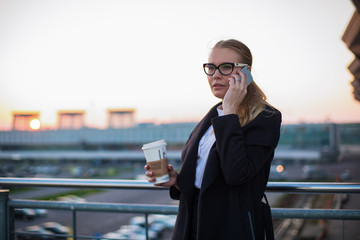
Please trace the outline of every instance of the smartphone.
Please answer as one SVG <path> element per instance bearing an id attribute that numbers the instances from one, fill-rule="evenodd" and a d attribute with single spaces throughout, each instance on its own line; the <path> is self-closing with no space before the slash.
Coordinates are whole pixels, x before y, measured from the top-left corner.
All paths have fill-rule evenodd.
<path id="1" fill-rule="evenodd" d="M 247 81 L 247 85 L 248 87 L 251 82 L 252 82 L 253 78 L 250 71 L 249 72 L 248 66 L 244 66 L 246 67 L 243 67 L 241 71 L 245 73 Z"/>

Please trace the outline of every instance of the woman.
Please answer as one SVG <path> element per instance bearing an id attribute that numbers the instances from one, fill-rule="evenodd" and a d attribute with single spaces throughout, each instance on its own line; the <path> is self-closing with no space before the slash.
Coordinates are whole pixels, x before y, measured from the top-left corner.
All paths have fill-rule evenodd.
<path id="1" fill-rule="evenodd" d="M 273 232 L 269 205 L 262 202 L 269 175 L 270 165 L 279 140 L 281 120 L 281 113 L 266 102 L 266 97 L 254 81 L 247 86 L 248 77 L 241 71 L 245 65 L 251 70 L 252 62 L 252 56 L 250 50 L 242 43 L 236 40 L 232 39 L 218 42 L 211 51 L 208 64 L 204 64 L 204 69 L 213 95 L 223 100 L 213 107 L 194 129 L 184 147 L 181 158 L 182 166 L 180 174 L 169 164 L 170 182 L 156 185 L 170 187 L 170 197 L 180 200 L 176 224 L 173 235 L 173 239 L 221 240 L 234 239 L 266 239 L 273 239 Z M 146 164 L 145 169 L 150 182 L 156 181 L 150 168 Z"/>

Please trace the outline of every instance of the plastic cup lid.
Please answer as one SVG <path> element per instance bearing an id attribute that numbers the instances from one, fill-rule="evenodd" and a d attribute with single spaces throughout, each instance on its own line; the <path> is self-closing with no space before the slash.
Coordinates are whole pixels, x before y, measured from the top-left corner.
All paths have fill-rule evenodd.
<path id="1" fill-rule="evenodd" d="M 143 145 L 142 150 L 150 149 L 155 148 L 157 148 L 164 145 L 167 145 L 165 141 L 166 140 L 161 139 L 163 140 L 159 140 L 154 142 L 148 143 Z"/>

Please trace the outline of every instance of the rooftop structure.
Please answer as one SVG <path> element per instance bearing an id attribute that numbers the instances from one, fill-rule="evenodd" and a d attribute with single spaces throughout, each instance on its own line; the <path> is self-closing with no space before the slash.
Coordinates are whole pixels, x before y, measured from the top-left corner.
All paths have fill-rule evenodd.
<path id="1" fill-rule="evenodd" d="M 108 127 L 112 129 L 127 128 L 135 127 L 136 126 L 135 115 L 136 110 L 131 108 L 132 109 L 109 109 L 108 112 Z"/>
<path id="2" fill-rule="evenodd" d="M 12 131 L 27 131 L 36 130 L 40 128 L 39 113 L 40 112 L 14 112 L 13 115 Z"/>
<path id="3" fill-rule="evenodd" d="M 343 35 L 342 39 L 345 43 L 349 49 L 354 55 L 355 57 L 353 61 L 348 68 L 354 77 L 351 83 L 353 87 L 353 92 L 354 98 L 358 101 L 360 101 L 360 1 L 352 0 L 355 7 L 355 11 Z"/>
<path id="4" fill-rule="evenodd" d="M 80 129 L 84 127 L 84 111 L 59 111 L 58 114 L 58 129 L 68 129 L 73 130 Z"/>

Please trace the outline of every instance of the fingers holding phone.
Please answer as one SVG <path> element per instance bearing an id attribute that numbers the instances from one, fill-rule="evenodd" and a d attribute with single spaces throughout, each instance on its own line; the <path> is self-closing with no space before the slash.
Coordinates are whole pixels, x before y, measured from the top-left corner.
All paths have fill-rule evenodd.
<path id="1" fill-rule="evenodd" d="M 250 71 L 248 66 L 246 66 L 242 68 L 241 71 L 243 73 L 246 75 L 246 81 L 248 87 L 249 85 L 253 80 L 253 78 Z"/>
<path id="2" fill-rule="evenodd" d="M 229 85 L 232 86 L 238 86 L 239 84 L 240 82 L 241 84 L 242 79 L 244 79 L 244 75 L 243 77 L 240 75 L 240 71 L 237 71 L 231 75 L 228 79 L 229 79 Z"/>
<path id="3" fill-rule="evenodd" d="M 223 104 L 224 114 L 236 114 L 237 109 L 238 107 L 244 99 L 247 94 L 247 86 L 251 83 L 252 79 L 252 77 L 249 70 L 247 66 L 245 66 L 242 70 L 238 70 L 233 74 L 229 78 L 229 88 L 223 99 Z"/>
<path id="4" fill-rule="evenodd" d="M 248 66 L 244 66 L 240 71 L 238 69 L 234 74 L 233 73 L 229 79 L 229 84 L 236 84 L 236 81 L 240 81 L 240 83 L 246 83 L 246 86 L 250 86 L 249 85 L 253 80 L 253 79 Z"/>

